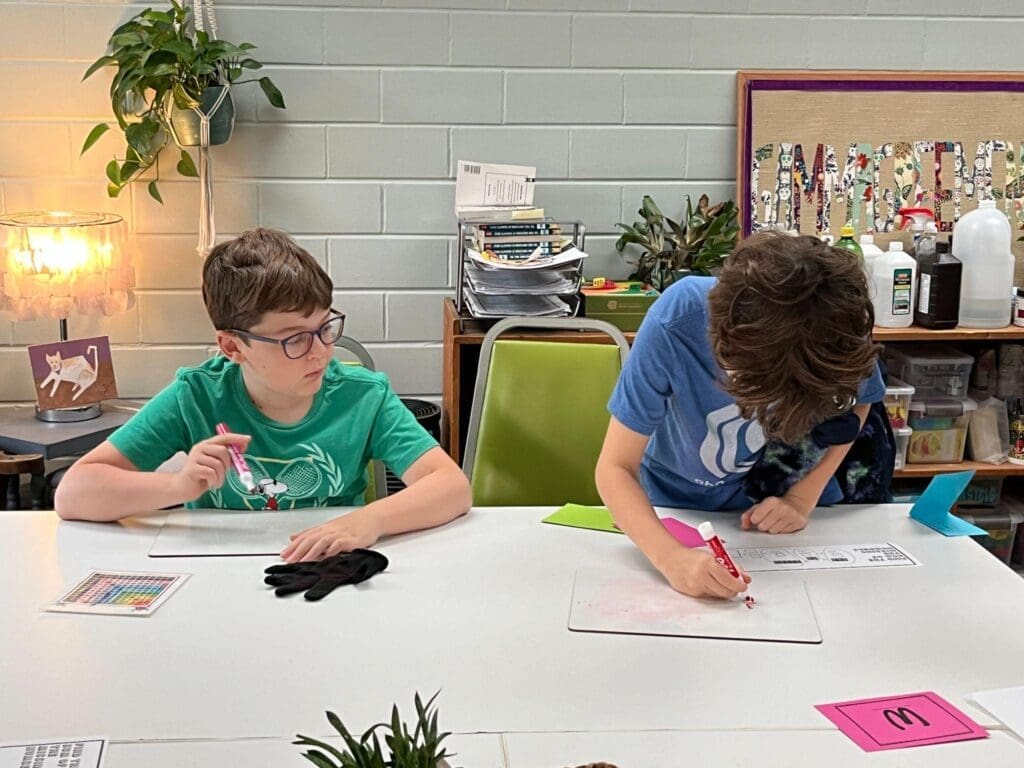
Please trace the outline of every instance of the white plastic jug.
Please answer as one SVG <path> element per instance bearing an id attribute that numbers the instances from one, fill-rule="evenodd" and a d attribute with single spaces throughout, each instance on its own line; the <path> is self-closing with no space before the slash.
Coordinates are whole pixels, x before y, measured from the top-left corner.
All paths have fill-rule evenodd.
<path id="1" fill-rule="evenodd" d="M 903 243 L 898 240 L 889 243 L 889 250 L 874 260 L 873 275 L 874 292 L 873 301 L 876 325 L 888 328 L 902 328 L 912 326 L 917 280 L 917 262 L 903 250 Z"/>
<path id="2" fill-rule="evenodd" d="M 968 212 L 955 224 L 953 240 L 953 255 L 963 263 L 959 321 L 960 326 L 975 328 L 999 328 L 1007 326 L 1012 319 L 1008 298 L 1013 292 L 1014 258 L 1011 252 L 1011 228 L 1007 217 L 997 208 L 994 200 L 980 200 L 976 210 Z"/>
<path id="3" fill-rule="evenodd" d="M 862 234 L 859 239 L 863 257 L 865 272 L 867 276 L 869 291 L 873 298 L 874 294 L 873 269 L 874 264 L 878 257 L 882 256 L 884 252 L 876 245 L 872 234 Z"/>

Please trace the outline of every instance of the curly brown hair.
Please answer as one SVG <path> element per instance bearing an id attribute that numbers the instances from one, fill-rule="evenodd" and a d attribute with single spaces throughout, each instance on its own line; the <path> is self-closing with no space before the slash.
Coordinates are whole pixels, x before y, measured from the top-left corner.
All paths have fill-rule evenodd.
<path id="1" fill-rule="evenodd" d="M 880 346 L 872 342 L 874 313 L 862 264 L 850 251 L 834 248 L 814 237 L 765 232 L 746 238 L 727 259 L 716 286 L 709 293 L 710 338 L 714 354 L 725 375 L 720 385 L 735 399 L 743 417 L 759 421 L 767 436 L 792 444 L 806 436 L 814 426 L 852 406 L 861 382 L 872 373 Z"/>
<path id="2" fill-rule="evenodd" d="M 302 311 L 307 315 L 317 310 L 326 310 L 332 305 L 333 287 L 331 279 L 310 254 L 285 233 L 274 229 L 259 228 L 245 232 L 231 240 L 218 244 L 212 249 L 203 266 L 202 294 L 213 326 L 219 330 L 247 330 L 259 323 L 264 313 Z"/>

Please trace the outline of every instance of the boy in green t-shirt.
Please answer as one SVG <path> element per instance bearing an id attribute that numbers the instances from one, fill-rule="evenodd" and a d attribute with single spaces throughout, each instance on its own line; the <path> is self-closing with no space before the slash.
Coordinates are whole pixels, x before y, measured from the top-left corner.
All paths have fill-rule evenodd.
<path id="1" fill-rule="evenodd" d="M 381 536 L 442 525 L 468 511 L 472 496 L 466 477 L 393 392 L 385 375 L 335 361 L 333 345 L 343 333 L 345 315 L 332 308 L 333 284 L 324 270 L 286 234 L 259 228 L 213 248 L 203 268 L 203 295 L 222 354 L 196 367 L 179 370 L 174 381 L 151 400 L 131 420 L 69 468 L 56 493 L 55 510 L 64 519 L 107 521 L 174 505 L 252 510 L 361 505 L 366 491 L 368 462 L 382 460 L 408 488 L 316 527 L 295 533 L 281 554 L 289 562 L 314 560 L 373 544 Z M 232 464 L 228 445 L 238 446 L 253 476 L 247 488 Z M 175 472 L 153 472 L 178 451 L 188 453 L 183 467 Z M 220 422 L 230 425 L 232 433 L 216 434 Z"/>

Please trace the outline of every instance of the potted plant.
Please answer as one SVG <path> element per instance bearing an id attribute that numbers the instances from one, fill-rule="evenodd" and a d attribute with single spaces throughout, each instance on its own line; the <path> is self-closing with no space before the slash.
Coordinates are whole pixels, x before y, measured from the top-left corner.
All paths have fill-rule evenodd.
<path id="1" fill-rule="evenodd" d="M 268 77 L 241 79 L 244 73 L 263 67 L 248 52 L 256 47 L 250 43 L 232 44 L 195 27 L 192 9 L 177 0 L 172 0 L 168 11 L 144 10 L 114 30 L 108 42 L 109 53 L 96 60 L 85 73 L 83 80 L 106 67 L 116 69 L 110 89 L 111 105 L 117 124 L 100 123 L 91 130 L 82 146 L 82 154 L 113 126 L 124 136 L 126 146 L 123 158 L 115 158 L 106 167 L 109 195 L 116 198 L 126 185 L 154 168 L 155 178 L 148 183 L 149 195 L 163 203 L 156 184 L 160 177 L 159 155 L 173 138 L 180 147 L 201 145 L 201 113 L 209 118 L 209 146 L 229 140 L 235 117 L 229 87 L 257 81 L 271 104 L 279 109 L 285 106 L 281 92 Z M 187 151 L 183 148 L 176 168 L 183 176 L 198 177 L 196 167 Z"/>
<path id="2" fill-rule="evenodd" d="M 328 711 L 325 716 L 341 737 L 345 748 L 341 750 L 325 742 L 299 734 L 293 743 L 308 748 L 302 755 L 319 768 L 449 768 L 446 758 L 452 755 L 440 745 L 451 734 L 438 732 L 438 713 L 433 707 L 437 693 L 424 705 L 418 693 L 413 697 L 417 715 L 415 728 L 411 733 L 399 715 L 397 705 L 393 706 L 390 723 L 378 723 L 358 737 L 352 734 L 336 714 Z"/>
<path id="3" fill-rule="evenodd" d="M 690 197 L 686 195 L 686 213 L 682 222 L 677 222 L 665 216 L 649 195 L 644 195 L 638 214 L 642 219 L 630 225 L 619 223 L 622 234 L 616 242 L 616 249 L 622 252 L 627 245 L 638 245 L 643 249 L 630 280 L 639 280 L 662 291 L 675 281 L 690 274 L 710 275 L 719 268 L 738 241 L 739 228 L 736 222 L 738 211 L 734 203 L 728 200 L 711 207 L 707 195 L 702 195 L 694 211 Z"/>

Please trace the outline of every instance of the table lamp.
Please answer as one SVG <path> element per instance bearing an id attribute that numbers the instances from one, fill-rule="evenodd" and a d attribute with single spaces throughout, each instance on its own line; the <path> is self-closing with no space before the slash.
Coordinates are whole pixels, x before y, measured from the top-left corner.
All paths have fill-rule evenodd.
<path id="1" fill-rule="evenodd" d="M 15 212 L 0 216 L 0 309 L 11 313 L 15 321 L 29 321 L 47 317 L 59 319 L 60 341 L 68 341 L 68 317 L 74 313 L 86 315 L 111 315 L 129 309 L 134 303 L 135 276 L 130 253 L 126 247 L 125 224 L 117 214 L 71 211 Z M 100 412 L 99 403 L 79 407 L 37 411 L 36 417 L 44 421 L 80 421 L 97 417 Z"/>

